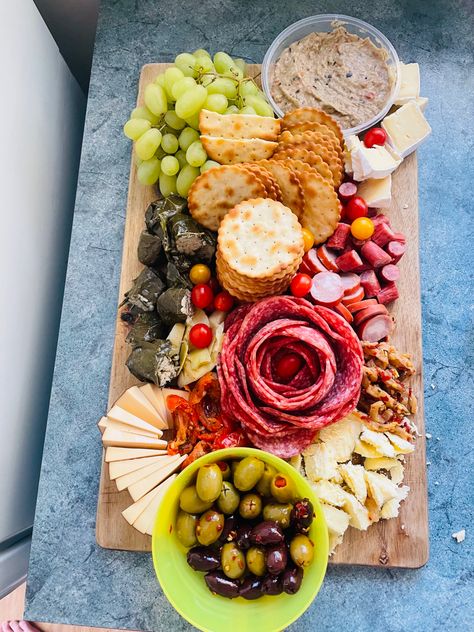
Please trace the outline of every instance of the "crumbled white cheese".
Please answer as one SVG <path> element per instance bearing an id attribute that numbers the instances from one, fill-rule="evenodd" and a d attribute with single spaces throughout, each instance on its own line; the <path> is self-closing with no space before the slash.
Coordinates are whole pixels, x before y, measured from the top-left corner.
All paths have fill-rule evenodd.
<path id="1" fill-rule="evenodd" d="M 452 534 L 452 538 L 454 538 L 458 544 L 464 541 L 465 539 L 465 529 L 461 529 L 461 530 Z"/>

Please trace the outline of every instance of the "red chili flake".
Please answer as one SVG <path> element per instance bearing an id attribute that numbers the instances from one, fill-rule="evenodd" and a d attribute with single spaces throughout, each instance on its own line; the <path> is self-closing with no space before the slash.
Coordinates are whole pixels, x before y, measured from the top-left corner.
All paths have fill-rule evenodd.
<path id="1" fill-rule="evenodd" d="M 239 560 L 238 565 L 240 569 L 243 569 L 244 568 L 244 564 L 243 564 L 242 560 Z"/>
<path id="2" fill-rule="evenodd" d="M 275 479 L 275 483 L 274 483 L 277 488 L 282 488 L 286 486 L 287 484 L 287 483 L 286 479 L 280 476 L 277 476 Z"/>
<path id="3" fill-rule="evenodd" d="M 218 524 L 216 528 L 218 532 L 222 531 L 223 527 L 222 525 Z"/>

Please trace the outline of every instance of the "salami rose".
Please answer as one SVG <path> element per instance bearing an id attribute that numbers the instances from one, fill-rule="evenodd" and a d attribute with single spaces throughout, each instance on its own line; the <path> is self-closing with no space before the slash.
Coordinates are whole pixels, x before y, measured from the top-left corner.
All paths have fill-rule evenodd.
<path id="1" fill-rule="evenodd" d="M 363 356 L 359 340 L 348 322 L 333 310 L 320 306 L 314 306 L 305 299 L 287 296 L 275 296 L 234 311 L 226 326 L 226 334 L 218 365 L 218 375 L 221 388 L 221 406 L 225 415 L 239 423 L 251 441 L 257 446 L 284 458 L 292 456 L 302 451 L 311 441 L 319 429 L 338 420 L 353 410 L 358 402 L 362 376 Z M 298 355 L 301 360 L 298 371 L 288 379 L 282 379 L 275 370 L 282 357 L 290 353 Z"/>

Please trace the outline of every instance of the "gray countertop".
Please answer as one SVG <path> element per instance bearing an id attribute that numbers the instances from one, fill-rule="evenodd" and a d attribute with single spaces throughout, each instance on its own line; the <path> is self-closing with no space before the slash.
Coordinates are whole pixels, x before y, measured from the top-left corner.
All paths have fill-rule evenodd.
<path id="1" fill-rule="evenodd" d="M 308 612 L 290 629 L 301 632 L 312 629 L 346 631 L 474 630 L 472 491 L 473 444 L 472 403 L 473 390 L 472 301 L 473 240 L 472 203 L 473 160 L 474 28 L 472 3 L 467 0 L 419 2 L 403 0 L 312 2 L 206 0 L 160 3 L 155 0 L 103 0 L 101 9 L 93 64 L 64 303 L 37 508 L 27 590 L 26 618 L 50 622 L 159 631 L 191 629 L 166 601 L 155 579 L 150 555 L 102 550 L 95 542 L 95 518 L 101 450 L 96 424 L 106 407 L 116 311 L 131 146 L 120 130 L 135 101 L 140 66 L 151 61 L 171 61 L 178 52 L 204 47 L 260 62 L 271 40 L 287 25 L 310 14 L 339 11 L 370 21 L 390 38 L 404 61 L 419 61 L 422 73 L 422 94 L 430 98 L 427 114 L 434 130 L 431 138 L 419 151 L 419 175 L 425 395 L 428 439 L 431 556 L 428 564 L 418 571 L 362 568 L 330 568 L 321 592 Z M 458 545 L 450 534 L 465 527 L 467 540 Z"/>

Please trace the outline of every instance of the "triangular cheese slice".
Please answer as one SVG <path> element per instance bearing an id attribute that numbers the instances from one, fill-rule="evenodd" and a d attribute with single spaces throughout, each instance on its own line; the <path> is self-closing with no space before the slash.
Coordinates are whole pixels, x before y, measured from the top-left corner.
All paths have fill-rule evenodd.
<path id="1" fill-rule="evenodd" d="M 154 438 L 160 438 L 159 432 L 156 428 L 154 432 L 133 426 L 132 426 L 110 419 L 106 417 L 103 417 L 98 424 L 99 428 L 103 427 L 103 432 L 107 428 L 113 429 L 119 431 L 133 434 L 143 436 Z"/>
<path id="2" fill-rule="evenodd" d="M 162 394 L 162 388 L 154 384 L 149 383 L 140 387 L 140 390 L 145 397 L 147 398 L 157 411 L 160 416 L 165 423 L 167 423 L 167 418 L 168 416 L 167 411 Z"/>
<path id="3" fill-rule="evenodd" d="M 175 459 L 166 466 L 151 474 L 145 478 L 137 482 L 129 487 L 128 490 L 134 501 L 136 501 L 147 493 L 153 488 L 158 485 L 179 468 L 180 464 L 187 458 L 187 454 L 182 456 L 177 455 L 172 459 Z"/>
<path id="4" fill-rule="evenodd" d="M 163 449 L 167 447 L 167 442 L 161 439 L 136 435 L 127 432 L 123 432 L 109 428 L 106 428 L 102 437 L 103 445 L 106 447 L 112 446 L 123 447 L 152 448 L 159 449 Z"/>
<path id="5" fill-rule="evenodd" d="M 124 476 L 129 473 L 143 468 L 154 463 L 158 463 L 164 456 L 153 456 L 140 459 L 134 459 L 114 462 L 109 464 L 109 476 L 112 481 L 120 476 Z"/>
<path id="6" fill-rule="evenodd" d="M 167 453 L 166 449 L 167 445 L 166 441 L 162 440 L 163 448 L 161 449 L 156 449 L 117 447 L 107 447 L 105 455 L 105 462 L 114 462 L 135 459 L 140 459 L 145 457 L 162 455 Z"/>
<path id="7" fill-rule="evenodd" d="M 132 386 L 118 399 L 115 405 L 130 413 L 135 416 L 140 418 L 159 429 L 167 428 L 161 416 L 152 404 L 137 386 Z"/>
<path id="8" fill-rule="evenodd" d="M 157 471 L 164 468 L 167 465 L 171 463 L 175 460 L 175 456 L 162 456 L 160 461 L 150 464 L 149 465 L 119 477 L 115 480 L 118 490 L 121 491 L 127 488 Z"/>
<path id="9" fill-rule="evenodd" d="M 152 501 L 145 510 L 134 523 L 133 526 L 139 531 L 144 534 L 146 533 L 150 535 L 152 534 L 157 512 L 160 504 L 161 503 L 166 492 L 176 477 L 176 473 L 167 479 L 158 486 L 159 493 L 152 499 Z"/>
<path id="10" fill-rule="evenodd" d="M 137 520 L 140 515 L 147 507 L 151 502 L 156 494 L 159 493 L 159 487 L 153 489 L 144 496 L 134 503 L 121 512 L 123 516 L 127 521 L 131 526 Z"/>
<path id="11" fill-rule="evenodd" d="M 113 406 L 111 410 L 107 414 L 108 418 L 121 423 L 148 431 L 156 434 L 161 437 L 163 433 L 161 430 L 136 416 L 117 406 Z"/>

